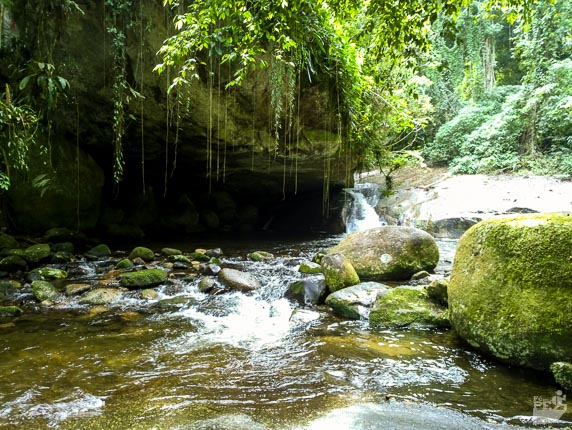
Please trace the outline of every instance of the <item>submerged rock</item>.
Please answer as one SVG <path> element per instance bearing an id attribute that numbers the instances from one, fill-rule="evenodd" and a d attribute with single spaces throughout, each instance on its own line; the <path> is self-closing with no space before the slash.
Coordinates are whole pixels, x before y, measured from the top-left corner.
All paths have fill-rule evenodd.
<path id="1" fill-rule="evenodd" d="M 322 303 L 328 294 L 328 288 L 324 276 L 314 276 L 294 283 L 290 285 L 286 295 L 296 300 L 302 304 L 311 305 L 316 305 Z"/>
<path id="2" fill-rule="evenodd" d="M 439 258 L 439 251 L 436 243 L 432 236 L 421 230 L 410 227 L 385 226 L 349 234 L 336 246 L 329 251 L 330 254 L 341 253 L 349 260 L 362 280 L 408 280 L 414 274 L 423 270 L 430 271 L 437 265 Z"/>
<path id="3" fill-rule="evenodd" d="M 568 390 L 572 390 L 572 364 L 565 362 L 555 362 L 550 367 L 550 371 L 552 372 L 557 383 L 565 389 Z"/>
<path id="4" fill-rule="evenodd" d="M 192 430 L 218 430 L 216 429 L 225 430 L 265 430 L 267 427 L 254 421 L 252 418 L 246 415 L 224 415 L 218 417 L 196 422 L 187 427 L 186 425 L 183 429 Z"/>
<path id="5" fill-rule="evenodd" d="M 433 327 L 450 327 L 447 311 L 439 308 L 429 301 L 426 293 L 422 288 L 406 287 L 398 287 L 389 290 L 385 293 L 379 294 L 374 304 L 369 316 L 369 322 L 372 327 L 397 327 L 397 328 L 410 326 Z"/>
<path id="6" fill-rule="evenodd" d="M 330 292 L 334 292 L 353 285 L 359 284 L 360 279 L 349 259 L 348 259 L 342 253 L 325 255 L 321 260 L 321 268 L 326 280 Z"/>
<path id="7" fill-rule="evenodd" d="M 48 300 L 53 300 L 57 299 L 59 295 L 55 287 L 49 282 L 41 280 L 33 281 L 31 285 L 33 293 L 37 300 L 41 302 Z"/>
<path id="8" fill-rule="evenodd" d="M 17 306 L 0 306 L 0 317 L 15 317 L 20 316 L 23 312 L 23 310 Z"/>
<path id="9" fill-rule="evenodd" d="M 390 289 L 386 285 L 374 282 L 365 282 L 335 292 L 327 296 L 325 303 L 333 309 L 335 313 L 343 317 L 356 320 L 363 319 L 368 319 L 370 313 L 371 307 L 376 300 L 379 294 L 385 294 Z"/>
<path id="10" fill-rule="evenodd" d="M 251 291 L 261 288 L 261 283 L 257 278 L 251 274 L 239 271 L 239 270 L 228 268 L 224 268 L 219 272 L 218 277 L 222 284 L 226 286 L 227 288 L 242 291 Z"/>
<path id="11" fill-rule="evenodd" d="M 163 270 L 159 269 L 146 269 L 135 272 L 124 273 L 119 276 L 122 287 L 123 286 L 130 289 L 142 289 L 152 287 L 160 284 L 166 281 L 167 277 L 167 273 Z"/>
<path id="12" fill-rule="evenodd" d="M 145 247 L 139 246 L 140 247 L 135 247 L 131 252 L 128 258 L 132 260 L 138 258 L 140 258 L 146 262 L 153 261 L 155 257 L 154 252 L 150 249 Z"/>
<path id="13" fill-rule="evenodd" d="M 104 305 L 112 303 L 116 301 L 120 297 L 121 293 L 118 289 L 112 288 L 97 288 L 87 293 L 78 299 L 78 303 L 82 304 L 95 305 Z"/>
<path id="14" fill-rule="evenodd" d="M 459 241 L 452 270 L 448 293 L 451 322 L 457 333 L 475 348 L 509 363 L 547 371 L 552 362 L 569 361 L 572 356 L 572 265 L 571 257 L 572 243 L 572 215 L 552 213 L 508 216 L 489 219 L 474 226 Z"/>
<path id="15" fill-rule="evenodd" d="M 87 291 L 91 288 L 91 284 L 79 283 L 72 283 L 74 284 L 70 284 L 66 285 L 65 290 L 65 294 L 68 296 L 72 296 L 81 294 Z"/>

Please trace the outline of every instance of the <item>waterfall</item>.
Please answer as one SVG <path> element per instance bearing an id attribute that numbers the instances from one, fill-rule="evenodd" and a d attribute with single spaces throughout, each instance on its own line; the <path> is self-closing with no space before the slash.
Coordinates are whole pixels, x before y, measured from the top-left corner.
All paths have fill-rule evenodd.
<path id="1" fill-rule="evenodd" d="M 356 184 L 354 188 L 344 189 L 351 197 L 346 204 L 343 212 L 343 216 L 346 227 L 346 232 L 349 233 L 364 230 L 381 226 L 386 224 L 375 211 L 375 207 L 379 201 L 379 185 L 371 183 L 364 183 L 360 184 Z"/>

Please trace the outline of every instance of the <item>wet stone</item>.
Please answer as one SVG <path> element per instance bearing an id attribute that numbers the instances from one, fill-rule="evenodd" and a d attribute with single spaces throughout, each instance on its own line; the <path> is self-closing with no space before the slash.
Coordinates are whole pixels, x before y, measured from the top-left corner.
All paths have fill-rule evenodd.
<path id="1" fill-rule="evenodd" d="M 72 296 L 81 294 L 87 291 L 91 288 L 91 284 L 79 283 L 75 283 L 73 284 L 68 284 L 65 288 L 65 294 L 68 296 Z"/>

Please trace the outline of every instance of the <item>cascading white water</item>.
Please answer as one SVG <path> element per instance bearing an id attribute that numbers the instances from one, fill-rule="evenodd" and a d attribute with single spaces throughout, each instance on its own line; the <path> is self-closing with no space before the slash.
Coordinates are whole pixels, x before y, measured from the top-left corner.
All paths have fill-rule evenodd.
<path id="1" fill-rule="evenodd" d="M 381 226 L 386 224 L 375 211 L 375 207 L 379 201 L 379 185 L 371 183 L 363 183 L 361 184 L 356 184 L 354 188 L 344 190 L 349 194 L 351 198 L 347 203 L 343 213 L 347 233 L 351 233 Z"/>

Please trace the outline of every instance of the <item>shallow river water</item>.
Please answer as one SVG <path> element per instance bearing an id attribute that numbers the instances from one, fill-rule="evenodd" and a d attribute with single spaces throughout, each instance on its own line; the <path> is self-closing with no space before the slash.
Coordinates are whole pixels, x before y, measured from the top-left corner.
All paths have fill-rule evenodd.
<path id="1" fill-rule="evenodd" d="M 512 368 L 490 360 L 470 350 L 452 331 L 413 329 L 372 331 L 366 321 L 347 321 L 334 316 L 326 307 L 304 308 L 283 297 L 290 283 L 302 277 L 297 271 L 298 262 L 335 243 L 339 237 L 300 242 L 277 241 L 235 243 L 224 247 L 223 265 L 252 272 L 262 280 L 263 288 L 254 294 L 232 293 L 210 296 L 198 292 L 198 279 L 175 279 L 160 290 L 159 299 L 148 302 L 127 295 L 107 312 L 95 313 L 71 301 L 60 305 L 59 309 L 32 309 L 0 331 L 0 428 L 125 429 L 459 429 L 542 427 L 533 415 L 534 398 L 551 399 L 557 389 L 548 374 Z M 441 261 L 437 271 L 449 270 L 456 242 L 440 241 Z M 276 260 L 255 263 L 247 260 L 244 253 L 260 248 L 276 254 Z M 96 278 L 95 270 L 84 263 L 82 274 L 84 280 Z M 567 413 L 560 420 L 572 420 L 572 413 Z M 562 422 L 554 427 L 567 427 Z M 211 245 L 198 243 L 192 247 Z"/>

